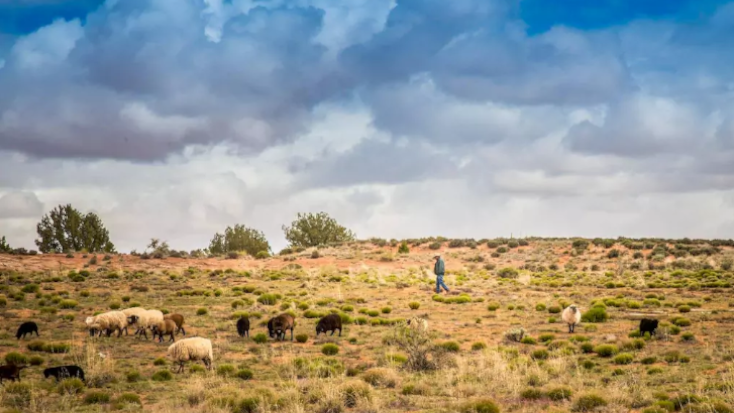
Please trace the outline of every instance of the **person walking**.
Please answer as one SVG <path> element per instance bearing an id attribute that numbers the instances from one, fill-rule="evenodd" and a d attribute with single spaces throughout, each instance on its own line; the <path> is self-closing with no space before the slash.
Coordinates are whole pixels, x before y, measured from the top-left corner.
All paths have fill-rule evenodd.
<path id="1" fill-rule="evenodd" d="M 441 287 L 447 292 L 449 292 L 449 290 L 445 284 L 443 279 L 445 272 L 445 265 L 440 255 L 433 256 L 436 261 L 434 267 L 434 272 L 436 276 L 436 293 L 440 295 Z"/>

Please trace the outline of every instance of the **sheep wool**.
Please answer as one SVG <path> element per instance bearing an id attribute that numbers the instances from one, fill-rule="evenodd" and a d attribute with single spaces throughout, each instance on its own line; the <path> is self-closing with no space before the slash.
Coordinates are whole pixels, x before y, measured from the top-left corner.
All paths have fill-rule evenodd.
<path id="1" fill-rule="evenodd" d="M 118 338 L 122 334 L 122 330 L 127 327 L 127 316 L 121 311 L 113 310 L 91 317 L 87 317 L 85 322 L 90 329 L 99 330 L 101 335 L 101 331 L 108 330 L 114 331 L 118 329 Z"/>
<path id="2" fill-rule="evenodd" d="M 581 312 L 577 305 L 573 304 L 563 310 L 561 317 L 564 322 L 568 324 L 569 328 L 569 333 L 573 333 L 575 328 L 576 324 L 580 323 L 581 319 Z"/>
<path id="3" fill-rule="evenodd" d="M 202 337 L 190 337 L 178 341 L 168 347 L 167 354 L 174 362 L 178 362 L 180 366 L 179 372 L 183 371 L 184 362 L 191 361 L 201 360 L 210 371 L 213 360 L 213 355 L 212 344 L 210 340 Z"/>

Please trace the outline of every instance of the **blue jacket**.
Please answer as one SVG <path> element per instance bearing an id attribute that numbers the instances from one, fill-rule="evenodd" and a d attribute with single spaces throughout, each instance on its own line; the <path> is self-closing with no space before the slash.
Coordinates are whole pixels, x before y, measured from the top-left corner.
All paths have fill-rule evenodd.
<path id="1" fill-rule="evenodd" d="M 444 275 L 445 271 L 445 267 L 444 262 L 440 257 L 436 262 L 434 266 L 434 273 L 437 275 Z"/>

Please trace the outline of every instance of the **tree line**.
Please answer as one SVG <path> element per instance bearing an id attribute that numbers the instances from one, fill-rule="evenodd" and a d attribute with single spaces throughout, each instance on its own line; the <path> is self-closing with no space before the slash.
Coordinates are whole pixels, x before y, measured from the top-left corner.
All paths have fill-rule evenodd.
<path id="1" fill-rule="evenodd" d="M 35 243 L 41 253 L 70 253 L 77 252 L 100 253 L 116 253 L 115 244 L 110 240 L 110 235 L 101 218 L 93 212 L 83 213 L 69 204 L 57 206 L 43 217 L 36 227 L 37 237 Z M 283 225 L 282 229 L 290 248 L 302 248 L 315 247 L 356 240 L 356 236 L 352 231 L 339 224 L 336 220 L 323 211 L 316 213 L 298 213 L 296 218 L 289 226 Z M 263 258 L 273 254 L 270 244 L 262 231 L 239 224 L 226 228 L 222 233 L 216 232 L 205 250 L 196 250 L 204 255 L 221 255 L 245 253 L 254 257 Z M 153 237 L 144 254 L 157 256 L 170 255 L 176 251 L 170 249 L 166 242 Z M 22 248 L 14 249 L 9 246 L 4 236 L 0 238 L 0 253 L 15 253 L 22 254 L 31 253 Z"/>

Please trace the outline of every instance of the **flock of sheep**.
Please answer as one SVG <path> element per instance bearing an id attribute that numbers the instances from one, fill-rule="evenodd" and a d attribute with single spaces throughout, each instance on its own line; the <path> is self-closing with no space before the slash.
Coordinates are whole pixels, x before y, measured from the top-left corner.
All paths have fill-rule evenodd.
<path id="1" fill-rule="evenodd" d="M 116 330 L 120 338 L 123 331 L 128 335 L 128 327 L 137 327 L 134 335 L 147 337 L 147 330 L 151 331 L 154 340 L 157 336 L 162 343 L 164 336 L 169 336 L 174 343 L 167 348 L 167 356 L 180 365 L 177 372 L 182 372 L 186 361 L 201 361 L 209 371 L 212 367 L 213 355 L 211 340 L 201 337 L 191 337 L 175 341 L 174 335 L 179 332 L 186 335 L 183 315 L 177 313 L 164 315 L 160 310 L 145 309 L 138 306 L 120 311 L 114 310 L 87 317 L 85 322 L 91 337 L 100 336 L 104 333 L 109 338 Z M 289 329 L 292 342 L 295 323 L 294 315 L 283 313 L 270 319 L 267 324 L 269 337 L 283 341 Z M 340 337 L 342 332 L 342 320 L 338 314 L 330 314 L 321 318 L 316 325 L 316 335 L 330 331 L 333 336 L 338 329 Z M 78 366 L 70 365 L 47 368 L 44 372 L 45 377 L 53 376 L 57 379 L 74 376 L 84 380 L 84 371 Z M 581 311 L 576 304 L 572 304 L 565 308 L 561 315 L 562 320 L 568 325 L 569 333 L 573 333 L 577 324 L 581 322 Z M 3 379 L 20 380 L 20 371 L 24 366 L 5 365 L 0 367 L 0 384 Z M 17 339 L 34 333 L 39 337 L 38 328 L 35 322 L 29 321 L 21 324 L 16 334 Z M 236 320 L 237 333 L 241 337 L 249 337 L 250 321 L 245 315 Z M 406 325 L 412 329 L 427 331 L 428 323 L 425 318 L 413 317 L 406 320 Z M 640 333 L 648 331 L 653 335 L 658 324 L 657 320 L 643 319 L 640 323 Z"/>

